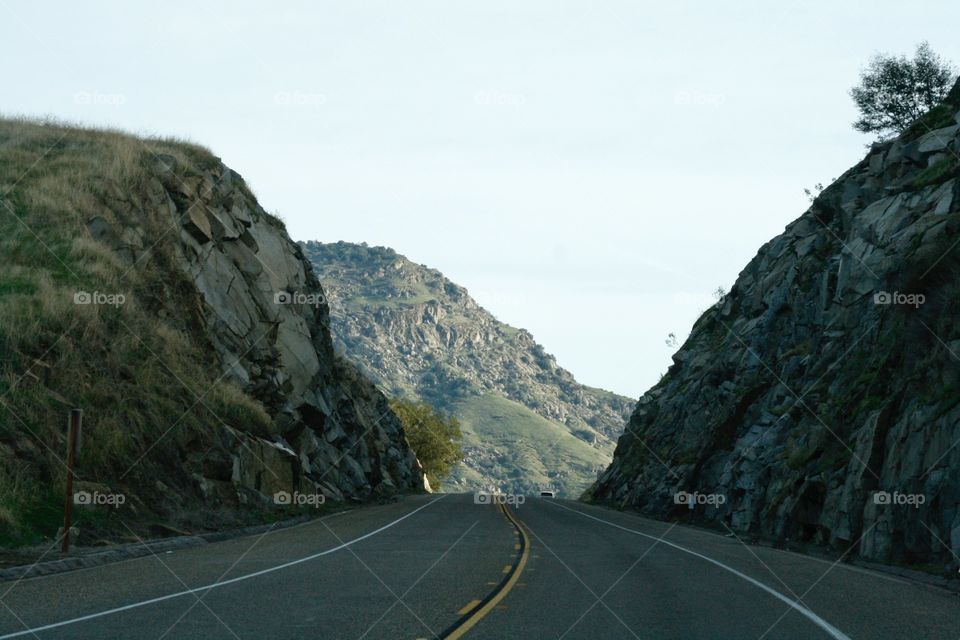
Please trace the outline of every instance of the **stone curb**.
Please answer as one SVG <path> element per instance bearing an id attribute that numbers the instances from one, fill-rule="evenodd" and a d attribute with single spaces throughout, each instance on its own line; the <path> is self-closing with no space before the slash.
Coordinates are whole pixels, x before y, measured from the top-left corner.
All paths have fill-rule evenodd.
<path id="1" fill-rule="evenodd" d="M 881 573 L 896 575 L 909 580 L 941 588 L 960 593 L 960 574 L 955 578 L 952 579 L 925 572 L 898 567 L 894 565 L 887 565 L 861 560 L 855 560 L 850 564 Z"/>

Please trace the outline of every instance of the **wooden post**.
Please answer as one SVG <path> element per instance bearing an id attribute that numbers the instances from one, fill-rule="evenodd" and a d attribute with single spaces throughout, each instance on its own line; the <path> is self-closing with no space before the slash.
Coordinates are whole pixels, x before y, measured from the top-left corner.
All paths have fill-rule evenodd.
<path id="1" fill-rule="evenodd" d="M 75 408 L 70 410 L 68 434 L 68 439 L 66 491 L 64 513 L 62 552 L 68 554 L 70 547 L 70 532 L 72 525 L 73 487 L 75 459 L 82 418 L 82 409 Z"/>

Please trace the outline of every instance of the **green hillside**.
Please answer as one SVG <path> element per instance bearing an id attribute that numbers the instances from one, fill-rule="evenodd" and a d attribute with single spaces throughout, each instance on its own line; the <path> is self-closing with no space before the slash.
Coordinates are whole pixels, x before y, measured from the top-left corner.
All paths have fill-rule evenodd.
<path id="1" fill-rule="evenodd" d="M 502 478 L 498 486 L 505 491 L 531 493 L 543 488 L 551 488 L 567 496 L 578 496 L 606 465 L 612 453 L 609 447 L 597 448 L 576 437 L 564 426 L 541 417 L 523 405 L 502 397 L 487 394 L 460 399 L 453 404 L 452 411 L 461 422 L 467 459 L 451 477 L 450 484 L 485 487 L 484 478 Z"/>

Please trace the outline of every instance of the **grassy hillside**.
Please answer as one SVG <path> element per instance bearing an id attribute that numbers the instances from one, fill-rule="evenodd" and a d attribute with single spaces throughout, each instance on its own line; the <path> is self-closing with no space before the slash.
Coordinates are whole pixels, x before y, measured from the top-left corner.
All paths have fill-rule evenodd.
<path id="1" fill-rule="evenodd" d="M 257 403 L 220 377 L 195 337 L 199 317 L 190 307 L 175 316 L 160 312 L 164 305 L 181 299 L 187 285 L 172 278 L 167 265 L 172 238 L 162 220 L 143 220 L 156 244 L 153 255 L 133 268 L 109 248 L 91 239 L 86 223 L 95 216 L 119 225 L 105 201 L 138 197 L 150 179 L 148 168 L 161 155 L 174 157 L 182 166 L 199 168 L 217 161 L 206 149 L 172 140 L 142 140 L 115 132 L 79 129 L 14 120 L 0 120 L 0 431 L 0 544 L 28 542 L 50 533 L 62 509 L 66 409 L 71 406 L 91 407 L 85 416 L 85 442 L 78 464 L 89 482 L 118 477 L 168 428 L 176 435 L 160 445 L 152 459 L 173 455 L 172 442 L 187 434 L 200 432 L 212 419 L 209 410 L 239 421 L 264 423 L 270 420 Z M 73 304 L 77 292 L 103 292 L 124 297 L 123 305 Z M 195 404 L 184 388 L 213 389 L 205 403 Z M 150 472 L 151 463 L 129 471 L 127 482 Z"/>
<path id="2" fill-rule="evenodd" d="M 452 412 L 461 421 L 468 464 L 461 465 L 449 480 L 450 484 L 466 488 L 484 486 L 484 478 L 500 479 L 499 486 L 505 490 L 528 493 L 549 487 L 571 497 L 579 495 L 608 463 L 612 451 L 597 448 L 576 437 L 563 425 L 547 420 L 520 404 L 496 395 L 482 395 L 457 400 L 452 407 Z"/>

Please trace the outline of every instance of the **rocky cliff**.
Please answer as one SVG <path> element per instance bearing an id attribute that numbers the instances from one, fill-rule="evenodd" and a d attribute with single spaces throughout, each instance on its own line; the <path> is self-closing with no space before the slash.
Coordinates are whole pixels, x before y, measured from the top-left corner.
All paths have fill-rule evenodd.
<path id="1" fill-rule="evenodd" d="M 0 523 L 14 540 L 36 525 L 30 514 L 50 504 L 62 484 L 63 416 L 66 405 L 85 408 L 84 447 L 77 467 L 81 487 L 125 495 L 130 522 L 150 518 L 196 528 L 214 526 L 242 505 L 270 507 L 275 492 L 322 494 L 333 501 L 423 488 L 422 473 L 384 396 L 349 363 L 334 356 L 325 295 L 310 266 L 278 220 L 264 211 L 240 176 L 204 149 L 184 143 L 138 139 L 114 133 L 3 121 L 0 130 L 4 231 L 0 310 L 4 317 L 2 386 L 7 410 L 0 435 L 4 472 L 0 488 Z"/>
<path id="2" fill-rule="evenodd" d="M 818 543 L 868 559 L 929 565 L 938 570 L 953 562 L 960 551 L 960 290 L 960 235 L 960 89 L 955 88 L 948 100 L 895 139 L 873 146 L 865 158 L 822 192 L 804 214 L 763 247 L 742 272 L 728 296 L 700 317 L 665 377 L 640 399 L 616 450 L 614 461 L 588 494 L 594 499 L 662 516 L 700 520 L 783 541 Z"/>
<path id="3" fill-rule="evenodd" d="M 309 242 L 302 245 L 330 296 L 334 339 L 340 350 L 393 395 L 420 397 L 460 418 L 466 427 L 467 461 L 454 475 L 452 485 L 460 489 L 489 484 L 530 491 L 544 484 L 572 494 L 586 487 L 607 462 L 633 402 L 625 397 L 579 384 L 527 331 L 506 325 L 477 304 L 464 288 L 445 278 L 439 271 L 412 262 L 388 248 L 344 243 Z"/>

